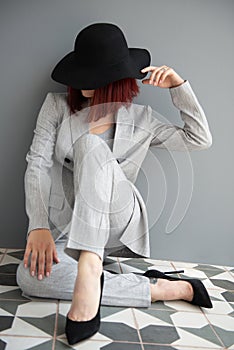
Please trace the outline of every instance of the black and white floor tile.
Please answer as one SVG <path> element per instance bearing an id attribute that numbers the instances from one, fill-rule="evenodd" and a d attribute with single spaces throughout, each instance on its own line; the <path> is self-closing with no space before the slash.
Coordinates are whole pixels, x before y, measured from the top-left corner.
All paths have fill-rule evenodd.
<path id="1" fill-rule="evenodd" d="M 206 265 L 197 263 L 192 263 L 157 260 L 108 257 L 105 262 L 104 269 L 116 273 L 128 273 L 132 272 L 141 274 L 148 269 L 157 269 L 164 272 L 184 269 L 184 272 L 176 275 L 182 277 L 192 277 L 201 279 L 209 291 L 214 308 L 210 309 L 200 308 L 182 301 L 160 302 L 152 303 L 149 308 L 113 307 L 101 306 L 102 323 L 98 333 L 89 339 L 72 346 L 68 345 L 64 331 L 66 316 L 70 306 L 68 301 L 37 298 L 28 299 L 24 297 L 16 282 L 16 270 L 18 265 L 23 257 L 24 250 L 14 249 L 0 249 L 0 350 L 24 350 L 28 349 L 45 350 L 79 349 L 84 350 L 172 350 L 225 349 L 234 350 L 234 268 L 229 266 Z"/>

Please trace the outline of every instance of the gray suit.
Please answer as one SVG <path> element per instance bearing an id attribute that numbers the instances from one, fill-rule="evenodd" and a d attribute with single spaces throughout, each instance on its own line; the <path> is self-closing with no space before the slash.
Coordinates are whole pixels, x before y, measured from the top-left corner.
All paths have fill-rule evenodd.
<path id="1" fill-rule="evenodd" d="M 86 119 L 88 108 L 70 116 L 68 106 L 66 102 L 66 93 L 48 93 L 39 113 L 32 143 L 26 157 L 28 164 L 25 174 L 25 187 L 26 209 L 29 220 L 27 236 L 31 230 L 38 228 L 47 228 L 51 230 L 55 243 L 59 241 L 66 233 L 69 237 L 73 215 L 73 211 L 75 199 L 74 192 L 74 146 L 79 139 L 89 131 Z M 154 147 L 166 148 L 170 150 L 185 151 L 206 149 L 212 145 L 212 138 L 205 114 L 194 93 L 189 82 L 185 81 L 181 86 L 169 89 L 173 103 L 180 112 L 181 117 L 185 124 L 183 128 L 167 123 L 160 122 L 157 118 L 157 113 L 148 105 L 131 104 L 129 108 L 121 106 L 116 115 L 116 128 L 112 152 L 108 155 L 113 157 L 116 166 L 120 167 L 124 176 L 131 185 L 140 210 L 134 210 L 130 221 L 121 236 L 123 247 L 115 256 L 138 257 L 150 257 L 148 224 L 146 206 L 140 193 L 134 184 L 140 168 L 149 148 Z M 76 259 L 69 247 L 65 245 L 65 252 Z M 144 279 L 144 288 L 149 289 Z M 149 295 L 144 303 L 149 303 Z M 134 305 L 142 305 L 138 300 Z M 76 149 L 79 155 L 79 148 Z"/>
<path id="2" fill-rule="evenodd" d="M 52 228 L 48 220 L 48 214 L 55 227 L 52 231 L 55 241 L 69 230 L 69 224 L 71 220 L 74 201 L 73 166 L 73 157 L 72 148 L 75 141 L 82 135 L 88 131 L 85 112 L 74 113 L 70 118 L 65 93 L 48 93 L 39 113 L 33 141 L 26 158 L 28 165 L 25 175 L 26 210 L 29 220 L 28 233 L 32 230 L 38 228 Z M 169 89 L 173 103 L 180 111 L 181 117 L 185 124 L 183 128 L 170 124 L 163 123 L 155 118 L 156 112 L 149 106 L 132 104 L 128 111 L 124 106 L 119 109 L 116 118 L 116 129 L 113 147 L 113 156 L 118 160 L 119 164 L 127 178 L 134 184 L 141 166 L 149 147 L 155 147 L 166 148 L 170 150 L 198 150 L 210 147 L 212 140 L 206 117 L 188 81 L 178 87 Z M 128 240 L 131 234 L 142 236 L 147 230 L 147 218 L 145 205 L 138 189 L 133 185 L 137 197 L 142 208 L 142 222 L 138 222 L 138 228 L 133 224 L 138 221 L 133 219 L 123 236 Z M 145 247 L 135 247 L 142 255 L 149 256 L 146 237 Z"/>

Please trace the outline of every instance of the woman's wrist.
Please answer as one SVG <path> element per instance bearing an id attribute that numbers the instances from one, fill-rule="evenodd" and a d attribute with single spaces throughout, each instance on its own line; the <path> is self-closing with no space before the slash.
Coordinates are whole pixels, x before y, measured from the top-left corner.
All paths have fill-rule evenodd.
<path id="1" fill-rule="evenodd" d="M 171 86 L 170 89 L 178 87 L 185 83 L 187 80 L 186 79 L 182 81 L 178 84 Z"/>

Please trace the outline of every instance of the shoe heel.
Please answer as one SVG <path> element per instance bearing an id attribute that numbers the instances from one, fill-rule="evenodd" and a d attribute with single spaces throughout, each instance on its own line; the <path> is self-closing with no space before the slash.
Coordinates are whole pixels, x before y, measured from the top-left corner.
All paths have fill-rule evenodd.
<path id="1" fill-rule="evenodd" d="M 163 273 L 165 274 L 171 274 L 180 273 L 184 273 L 184 270 L 175 270 L 173 271 L 169 271 Z"/>
<path id="2" fill-rule="evenodd" d="M 150 277 L 159 278 L 165 278 L 167 274 L 170 275 L 168 274 L 182 273 L 185 271 L 183 270 L 178 270 L 163 272 L 157 270 L 151 269 L 147 270 L 144 274 L 143 272 L 143 276 L 149 277 L 150 279 Z M 168 279 L 171 278 L 173 277 L 168 277 Z"/>

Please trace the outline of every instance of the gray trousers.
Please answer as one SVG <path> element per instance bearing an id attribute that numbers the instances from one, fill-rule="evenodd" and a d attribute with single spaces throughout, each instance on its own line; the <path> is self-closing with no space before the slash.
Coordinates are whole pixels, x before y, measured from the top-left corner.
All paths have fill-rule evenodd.
<path id="1" fill-rule="evenodd" d="M 72 296 L 77 273 L 77 268 L 80 252 L 86 250 L 94 252 L 104 261 L 109 254 L 122 249 L 124 244 L 120 241 L 122 233 L 127 226 L 132 214 L 134 206 L 134 194 L 129 182 L 105 141 L 96 135 L 90 134 L 85 134 L 74 143 L 74 190 L 75 200 L 70 229 L 68 233 L 55 242 L 60 263 L 52 265 L 52 274 L 41 281 L 30 275 L 29 268 L 25 269 L 22 261 L 17 270 L 17 282 L 25 296 L 33 296 L 68 300 L 72 300 Z M 151 303 L 150 285 L 149 278 L 131 273 L 123 274 L 116 274 L 104 270 L 104 284 L 101 304 L 105 305 L 141 307 L 149 307 Z"/>

